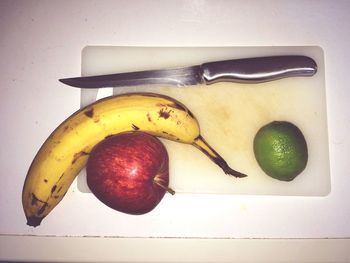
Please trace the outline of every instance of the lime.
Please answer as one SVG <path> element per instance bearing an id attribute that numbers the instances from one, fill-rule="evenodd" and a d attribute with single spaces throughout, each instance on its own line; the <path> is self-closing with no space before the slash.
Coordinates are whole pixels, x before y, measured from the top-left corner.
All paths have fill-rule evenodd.
<path id="1" fill-rule="evenodd" d="M 264 172 L 268 175 L 276 179 L 284 181 L 291 181 L 305 169 L 308 159 L 308 153 L 306 141 L 300 129 L 292 123 L 285 121 L 274 121 L 260 128 L 254 139 L 254 152 L 256 160 Z"/>

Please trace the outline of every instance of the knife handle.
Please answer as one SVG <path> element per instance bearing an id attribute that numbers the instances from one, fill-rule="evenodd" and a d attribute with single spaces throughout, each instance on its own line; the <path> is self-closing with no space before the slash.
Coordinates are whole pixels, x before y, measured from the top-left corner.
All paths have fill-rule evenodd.
<path id="1" fill-rule="evenodd" d="M 306 76 L 313 76 L 317 71 L 317 65 L 315 61 L 309 57 L 303 56 L 295 56 L 279 56 L 261 57 L 242 59 L 230 60 L 218 62 L 211 62 L 202 64 L 202 75 L 206 84 L 210 84 L 223 81 L 226 82 L 251 83 L 260 83 L 289 77 Z"/>

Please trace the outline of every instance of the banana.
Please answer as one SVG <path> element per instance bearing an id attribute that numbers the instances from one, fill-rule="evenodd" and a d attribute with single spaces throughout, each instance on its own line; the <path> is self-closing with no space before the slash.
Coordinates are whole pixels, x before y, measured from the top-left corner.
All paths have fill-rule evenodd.
<path id="1" fill-rule="evenodd" d="M 228 174 L 243 178 L 245 175 L 231 169 L 225 161 L 203 138 L 200 134 L 200 128 L 198 122 L 191 112 L 181 103 L 167 96 L 151 93 L 130 93 L 121 95 L 104 98 L 77 111 L 60 124 L 51 134 L 43 144 L 36 155 L 28 171 L 24 184 L 22 195 L 22 202 L 28 225 L 37 227 L 42 221 L 62 199 L 77 175 L 86 165 L 90 151 L 99 142 L 109 136 L 128 131 L 141 131 L 152 135 L 195 146 L 205 154 Z"/>

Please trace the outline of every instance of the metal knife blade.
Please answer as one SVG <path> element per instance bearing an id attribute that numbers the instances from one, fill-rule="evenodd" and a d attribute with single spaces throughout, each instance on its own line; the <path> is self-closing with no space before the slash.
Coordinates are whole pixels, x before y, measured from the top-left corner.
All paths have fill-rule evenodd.
<path id="1" fill-rule="evenodd" d="M 153 70 L 131 72 L 92 76 L 58 79 L 63 83 L 74 87 L 83 88 L 96 88 L 133 86 L 151 84 L 168 84 L 176 86 L 181 86 L 201 84 L 205 84 L 209 85 L 218 82 L 258 83 L 290 77 L 307 76 L 313 76 L 317 71 L 317 64 L 312 58 L 305 56 L 299 56 L 291 55 L 289 56 L 278 56 L 260 57 L 239 59 L 210 62 L 199 65 L 182 68 Z"/>

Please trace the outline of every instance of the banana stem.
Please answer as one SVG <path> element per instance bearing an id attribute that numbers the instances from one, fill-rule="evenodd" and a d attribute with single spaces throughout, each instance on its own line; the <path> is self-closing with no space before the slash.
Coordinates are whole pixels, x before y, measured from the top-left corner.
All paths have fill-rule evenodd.
<path id="1" fill-rule="evenodd" d="M 193 144 L 196 147 L 209 157 L 210 159 L 220 167 L 221 167 L 226 174 L 229 174 L 240 178 L 245 177 L 248 175 L 239 172 L 229 167 L 229 166 L 225 160 L 207 143 L 201 135 L 199 135 L 195 140 Z"/>

